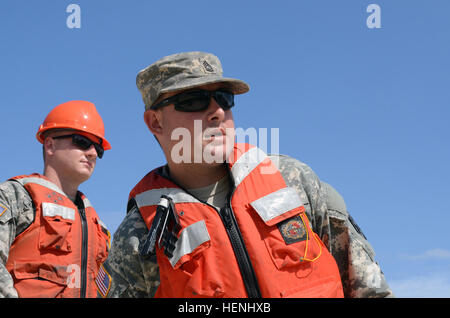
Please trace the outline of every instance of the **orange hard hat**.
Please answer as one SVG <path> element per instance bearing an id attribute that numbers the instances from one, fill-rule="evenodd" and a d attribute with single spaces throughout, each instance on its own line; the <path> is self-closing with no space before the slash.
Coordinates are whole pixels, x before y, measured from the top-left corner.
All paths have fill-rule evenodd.
<path id="1" fill-rule="evenodd" d="M 91 134 L 101 139 L 103 148 L 106 150 L 111 149 L 111 144 L 104 138 L 105 132 L 103 121 L 98 113 L 94 104 L 87 101 L 78 100 L 76 101 L 70 101 L 56 106 L 47 116 L 44 121 L 40 126 L 36 136 L 37 140 L 41 143 L 43 143 L 44 139 L 43 133 L 48 130 L 65 128 L 69 129 L 73 129 Z"/>

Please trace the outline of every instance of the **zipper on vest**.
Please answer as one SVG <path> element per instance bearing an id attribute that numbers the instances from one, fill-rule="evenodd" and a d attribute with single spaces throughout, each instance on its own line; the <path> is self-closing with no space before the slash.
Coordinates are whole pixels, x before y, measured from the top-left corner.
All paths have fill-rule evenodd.
<path id="1" fill-rule="evenodd" d="M 230 201 L 235 189 L 233 185 L 233 190 L 229 193 L 226 206 L 218 211 L 218 213 L 225 227 L 238 263 L 246 290 L 249 298 L 262 298 L 255 272 L 252 265 L 240 231 L 232 209 Z M 213 209 L 217 211 L 215 207 L 208 203 L 198 198 L 171 178 L 161 173 L 156 172 L 162 177 L 174 183 L 181 189 L 204 204 L 209 206 Z M 229 172 L 230 183 L 235 184 L 234 183 Z"/>
<path id="2" fill-rule="evenodd" d="M 243 278 L 244 284 L 248 294 L 249 298 L 261 298 L 261 294 L 254 270 L 252 265 L 244 242 L 232 210 L 231 206 L 228 205 L 220 210 L 219 214 L 224 224 L 231 243 Z"/>
<path id="3" fill-rule="evenodd" d="M 84 208 L 79 208 L 78 210 L 81 218 L 82 230 L 82 246 L 81 253 L 82 251 L 81 264 L 81 278 L 80 291 L 80 295 L 81 299 L 86 297 L 87 282 L 87 264 L 88 242 L 88 229 L 86 217 Z"/>

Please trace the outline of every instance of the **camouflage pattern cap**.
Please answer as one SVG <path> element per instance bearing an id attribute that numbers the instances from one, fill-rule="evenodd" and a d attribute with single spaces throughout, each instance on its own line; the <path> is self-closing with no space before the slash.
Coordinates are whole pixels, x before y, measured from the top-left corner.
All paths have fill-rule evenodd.
<path id="1" fill-rule="evenodd" d="M 202 52 L 187 52 L 167 56 L 157 61 L 139 72 L 136 79 L 136 84 L 142 95 L 146 111 L 152 106 L 161 94 L 171 92 L 184 90 L 193 88 L 207 84 L 218 83 L 222 83 L 235 94 L 242 94 L 249 91 L 249 86 L 245 82 L 235 79 L 223 77 L 222 67 L 219 59 L 213 54 Z"/>

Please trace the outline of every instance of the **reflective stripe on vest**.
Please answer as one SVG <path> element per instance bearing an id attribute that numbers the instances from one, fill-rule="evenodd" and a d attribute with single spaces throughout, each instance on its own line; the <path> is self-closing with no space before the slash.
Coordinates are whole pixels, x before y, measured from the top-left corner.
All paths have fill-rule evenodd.
<path id="1" fill-rule="evenodd" d="M 156 205 L 160 202 L 161 195 L 165 195 L 169 196 L 173 199 L 174 203 L 199 203 L 200 201 L 195 198 L 182 190 L 183 189 L 177 188 L 164 188 L 160 189 L 155 189 L 146 191 L 137 195 L 136 195 L 135 199 L 138 206 L 139 207 L 151 206 Z"/>
<path id="2" fill-rule="evenodd" d="M 238 158 L 238 159 L 232 166 L 230 171 L 232 176 L 235 181 L 235 187 L 237 187 L 253 170 L 267 158 L 267 155 L 260 149 L 255 146 Z"/>
<path id="3" fill-rule="evenodd" d="M 51 217 L 58 216 L 62 217 L 63 219 L 75 221 L 75 211 L 73 208 L 69 208 L 61 205 L 49 202 L 42 202 L 42 215 Z"/>
<path id="4" fill-rule="evenodd" d="M 180 235 L 175 245 L 173 256 L 169 259 L 171 264 L 173 268 L 183 256 L 191 253 L 197 248 L 204 243 L 210 241 L 210 237 L 204 220 L 192 224 L 182 230 Z"/>
<path id="5" fill-rule="evenodd" d="M 302 207 L 303 203 L 293 188 L 286 187 L 274 192 L 267 195 L 250 203 L 262 219 L 266 224 L 271 225 L 278 223 L 276 218 L 291 210 Z"/>

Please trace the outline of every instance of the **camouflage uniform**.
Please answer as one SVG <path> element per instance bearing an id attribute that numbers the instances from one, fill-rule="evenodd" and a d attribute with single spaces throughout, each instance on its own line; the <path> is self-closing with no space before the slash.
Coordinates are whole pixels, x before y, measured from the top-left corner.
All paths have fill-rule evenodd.
<path id="1" fill-rule="evenodd" d="M 305 204 L 306 212 L 311 223 L 313 229 L 322 239 L 335 258 L 339 268 L 346 297 L 388 297 L 393 295 L 378 264 L 374 261 L 374 251 L 362 232 L 348 213 L 343 199 L 333 187 L 319 180 L 317 176 L 309 166 L 297 160 L 287 156 L 273 156 L 269 157 L 275 162 L 279 157 L 279 169 L 287 185 L 295 189 Z M 148 230 L 136 206 L 131 206 L 124 220 L 115 233 L 108 260 L 103 264 L 112 277 L 112 285 L 107 297 L 153 297 L 159 284 L 159 271 L 155 256 L 148 260 L 143 260 L 138 253 L 139 244 L 143 242 Z"/>
<path id="2" fill-rule="evenodd" d="M 382 297 L 393 296 L 378 265 L 374 259 L 374 252 L 361 231 L 349 215 L 342 197 L 329 185 L 320 181 L 314 172 L 307 165 L 287 156 L 270 156 L 277 165 L 287 185 L 295 189 L 304 203 L 307 214 L 313 229 L 321 238 L 337 261 L 346 297 Z M 136 81 L 137 86 L 141 92 L 146 111 L 153 107 L 162 94 L 186 90 L 208 84 L 221 83 L 224 88 L 235 94 L 243 94 L 249 90 L 249 86 L 241 80 L 222 77 L 222 67 L 218 58 L 212 54 L 201 52 L 189 52 L 171 55 L 161 59 L 139 72 Z M 124 220 L 115 233 L 109 257 L 103 265 L 113 278 L 108 297 L 153 297 L 159 285 L 159 269 L 155 257 L 145 260 L 141 259 L 138 250 L 146 235 L 148 230 L 136 206 L 130 205 Z"/>
<path id="3" fill-rule="evenodd" d="M 8 181 L 0 184 L 0 271 L 0 297 L 19 297 L 15 289 L 13 279 L 5 266 L 8 258 L 10 247 L 16 236 L 23 232 L 34 220 L 35 214 L 31 197 L 25 189 L 19 182 Z"/>

